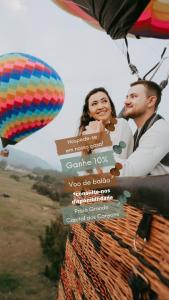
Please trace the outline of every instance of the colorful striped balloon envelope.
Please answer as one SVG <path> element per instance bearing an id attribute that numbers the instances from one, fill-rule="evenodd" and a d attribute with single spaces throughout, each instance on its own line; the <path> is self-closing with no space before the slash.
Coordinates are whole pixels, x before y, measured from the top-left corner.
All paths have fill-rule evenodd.
<path id="1" fill-rule="evenodd" d="M 50 122 L 57 116 L 63 105 L 64 99 L 64 86 L 60 77 L 54 69 L 41 60 L 28 54 L 18 53 L 8 53 L 0 56 L 0 136 L 4 147 L 9 144 L 15 144 L 25 138 L 47 125 Z"/>

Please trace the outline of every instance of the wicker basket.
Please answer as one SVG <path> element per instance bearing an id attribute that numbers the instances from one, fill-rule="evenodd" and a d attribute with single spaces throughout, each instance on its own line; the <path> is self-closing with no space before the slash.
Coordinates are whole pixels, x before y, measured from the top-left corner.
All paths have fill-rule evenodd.
<path id="1" fill-rule="evenodd" d="M 95 300 L 99 299 L 128 300 L 132 300 L 133 298 L 131 289 L 128 283 L 128 279 L 133 269 L 133 266 L 141 267 L 144 275 L 151 284 L 151 288 L 158 296 L 158 300 L 169 300 L 169 221 L 163 217 L 156 214 L 153 217 L 150 239 L 145 245 L 143 250 L 143 240 L 139 238 L 136 239 L 137 249 L 134 248 L 134 241 L 137 229 L 143 214 L 142 210 L 136 208 L 130 205 L 125 205 L 126 218 L 121 218 L 92 223 L 76 224 L 72 226 L 72 233 L 70 239 L 67 241 L 65 263 L 61 275 L 61 281 L 59 287 L 59 291 L 57 299 L 61 300 L 64 299 L 91 299 Z"/>

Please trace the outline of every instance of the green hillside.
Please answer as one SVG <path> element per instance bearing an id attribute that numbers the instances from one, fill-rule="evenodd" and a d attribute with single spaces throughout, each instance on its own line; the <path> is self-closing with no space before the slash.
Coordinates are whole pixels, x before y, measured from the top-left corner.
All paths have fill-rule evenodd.
<path id="1" fill-rule="evenodd" d="M 8 163 L 7 164 L 17 168 L 32 169 L 40 167 L 42 169 L 50 169 L 52 168 L 50 164 L 49 164 L 45 161 L 35 155 L 33 155 L 17 149 L 14 147 L 8 147 L 9 149 L 9 156 L 5 158 L 0 156 L 0 161 L 3 160 L 4 160 Z M 56 169 L 55 167 L 54 165 L 54 169 Z"/>
<path id="2" fill-rule="evenodd" d="M 0 169 L 0 258 L 0 300 L 51 300 L 55 299 L 56 291 L 55 289 L 43 274 L 46 261 L 42 255 L 42 250 L 40 246 L 39 237 L 44 231 L 46 225 L 50 224 L 51 220 L 55 219 L 58 212 L 59 206 L 58 202 L 55 202 L 45 196 L 39 195 L 31 188 L 35 181 L 18 173 L 10 171 L 5 171 Z"/>

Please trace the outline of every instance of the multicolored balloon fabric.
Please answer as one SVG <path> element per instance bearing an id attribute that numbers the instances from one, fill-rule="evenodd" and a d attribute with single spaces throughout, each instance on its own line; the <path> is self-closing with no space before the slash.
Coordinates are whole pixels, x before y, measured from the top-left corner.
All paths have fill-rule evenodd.
<path id="1" fill-rule="evenodd" d="M 82 19 L 91 25 L 98 29 L 103 29 L 114 39 L 122 38 L 126 36 L 128 32 L 141 36 L 159 38 L 169 38 L 169 0 L 110 0 L 98 0 L 100 1 L 92 0 L 51 0 L 56 4 L 66 11 Z"/>
<path id="2" fill-rule="evenodd" d="M 0 56 L 0 136 L 4 147 L 8 144 L 15 144 L 45 126 L 55 118 L 63 106 L 64 98 L 64 86 L 60 77 L 54 69 L 41 60 L 31 55 L 20 53 L 8 53 Z"/>

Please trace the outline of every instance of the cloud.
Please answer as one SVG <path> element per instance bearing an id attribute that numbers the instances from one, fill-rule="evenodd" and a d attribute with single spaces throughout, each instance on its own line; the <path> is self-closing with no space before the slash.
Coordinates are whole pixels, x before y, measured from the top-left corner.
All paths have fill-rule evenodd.
<path id="1" fill-rule="evenodd" d="M 3 1 L 3 5 L 8 9 L 12 11 L 18 12 L 22 12 L 25 11 L 26 7 L 25 2 L 25 0 L 1 0 Z"/>

